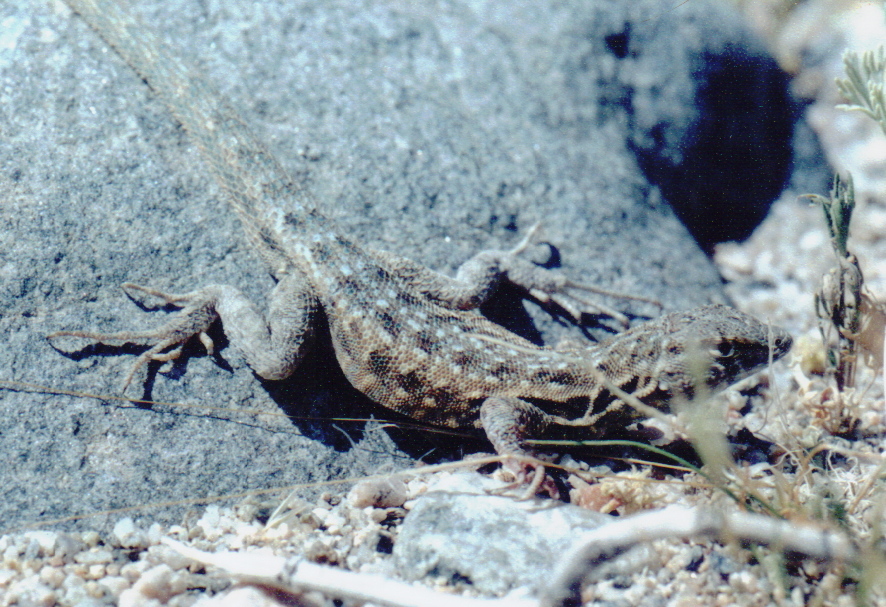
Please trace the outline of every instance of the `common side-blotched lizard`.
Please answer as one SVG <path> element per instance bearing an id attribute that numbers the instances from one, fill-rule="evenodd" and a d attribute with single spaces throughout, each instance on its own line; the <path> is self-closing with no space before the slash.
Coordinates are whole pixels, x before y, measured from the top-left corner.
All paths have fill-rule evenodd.
<path id="1" fill-rule="evenodd" d="M 550 425 L 589 426 L 625 404 L 609 391 L 612 385 L 664 410 L 674 398 L 690 398 L 700 390 L 717 391 L 761 368 L 768 360 L 780 358 L 790 346 L 791 337 L 727 306 L 713 305 L 670 314 L 637 326 L 598 344 L 560 349 L 538 346 L 500 327 L 473 311 L 505 279 L 544 301 L 553 301 L 578 316 L 584 301 L 574 293 L 586 287 L 519 258 L 517 251 L 484 251 L 465 263 L 453 279 L 394 254 L 363 247 L 347 238 L 255 138 L 210 84 L 175 58 L 158 40 L 112 2 L 66 0 L 153 88 L 195 141 L 241 219 L 250 242 L 278 282 L 264 314 L 235 287 L 214 284 L 186 294 L 175 295 L 127 284 L 182 308 L 167 325 L 153 331 L 109 334 L 65 330 L 49 337 L 72 336 L 107 341 L 144 341 L 151 347 L 134 362 L 123 389 L 146 361 L 174 359 L 184 342 L 197 335 L 210 351 L 209 326 L 219 318 L 231 343 L 242 351 L 251 368 L 264 379 L 281 379 L 294 372 L 309 345 L 318 315 L 325 315 L 339 364 L 352 385 L 380 404 L 418 420 L 448 427 L 482 427 L 499 453 L 525 452 L 524 439 Z"/>

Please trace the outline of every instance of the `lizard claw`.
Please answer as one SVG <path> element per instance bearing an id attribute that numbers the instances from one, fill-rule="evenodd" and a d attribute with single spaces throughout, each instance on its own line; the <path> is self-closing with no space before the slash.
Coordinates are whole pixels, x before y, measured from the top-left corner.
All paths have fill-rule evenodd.
<path id="1" fill-rule="evenodd" d="M 144 331 L 124 331 L 112 333 L 104 333 L 89 331 L 58 331 L 45 336 L 50 340 L 60 337 L 71 337 L 88 339 L 103 343 L 112 342 L 135 343 L 143 343 L 151 347 L 136 358 L 122 384 L 121 391 L 124 395 L 141 367 L 152 361 L 169 362 L 181 356 L 183 345 L 196 334 L 210 355 L 214 352 L 214 344 L 206 331 L 217 317 L 215 310 L 216 297 L 211 286 L 188 294 L 168 294 L 151 288 L 124 282 L 123 288 L 131 298 L 130 290 L 139 291 L 160 299 L 167 304 L 183 308 L 159 329 Z"/>
<path id="2" fill-rule="evenodd" d="M 526 487 L 517 499 L 523 501 L 530 499 L 540 494 L 546 495 L 553 499 L 560 499 L 560 493 L 555 483 L 547 474 L 544 464 L 540 462 L 530 462 L 508 459 L 502 463 L 502 469 L 515 478 L 502 488 L 500 492 Z"/>
<path id="3" fill-rule="evenodd" d="M 530 227 L 526 235 L 510 252 L 514 257 L 522 253 L 534 242 L 536 237 L 540 231 L 542 223 L 539 221 Z"/>
<path id="4" fill-rule="evenodd" d="M 535 240 L 540 230 L 541 224 L 537 223 L 528 230 L 522 241 L 509 252 L 511 259 L 508 275 L 511 281 L 527 289 L 530 296 L 544 304 L 552 303 L 566 311 L 577 323 L 581 322 L 583 314 L 601 314 L 611 317 L 626 328 L 631 324 L 625 315 L 593 298 L 584 297 L 575 293 L 577 291 L 613 298 L 634 300 L 652 304 L 662 308 L 662 304 L 654 299 L 622 293 L 571 280 L 556 271 L 522 260 L 517 260 L 517 255 L 524 253 Z"/>

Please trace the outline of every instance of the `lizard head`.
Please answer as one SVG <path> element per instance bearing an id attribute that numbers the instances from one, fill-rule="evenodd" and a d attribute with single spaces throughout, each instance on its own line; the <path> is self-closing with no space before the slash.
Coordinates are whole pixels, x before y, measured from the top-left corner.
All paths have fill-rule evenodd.
<path id="1" fill-rule="evenodd" d="M 692 398 L 703 385 L 712 394 L 762 369 L 771 360 L 777 360 L 787 353 L 793 343 L 790 335 L 781 328 L 765 324 L 750 316 L 727 306 L 717 304 L 670 314 L 660 319 L 662 340 L 659 356 L 660 366 L 655 375 L 659 380 L 659 389 L 674 396 L 680 395 Z"/>

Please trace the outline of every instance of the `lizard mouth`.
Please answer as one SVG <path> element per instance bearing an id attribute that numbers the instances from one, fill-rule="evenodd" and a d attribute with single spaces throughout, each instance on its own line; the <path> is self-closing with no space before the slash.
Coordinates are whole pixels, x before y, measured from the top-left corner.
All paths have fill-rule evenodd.
<path id="1" fill-rule="evenodd" d="M 765 342 L 750 341 L 742 343 L 731 343 L 712 351 L 713 358 L 707 383 L 710 389 L 716 391 L 722 389 L 763 369 L 770 361 L 775 362 L 784 356 L 791 348 L 793 341 L 790 335 L 782 330 L 778 330 Z"/>

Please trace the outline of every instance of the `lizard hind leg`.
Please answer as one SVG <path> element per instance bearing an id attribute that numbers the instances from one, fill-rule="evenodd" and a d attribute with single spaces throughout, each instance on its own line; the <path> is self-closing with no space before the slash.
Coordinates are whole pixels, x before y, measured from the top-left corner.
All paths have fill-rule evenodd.
<path id="1" fill-rule="evenodd" d="M 303 356 L 312 331 L 313 319 L 318 304 L 297 275 L 285 275 L 272 292 L 267 319 L 239 289 L 225 285 L 210 285 L 185 294 L 171 294 L 147 287 L 128 283 L 122 285 L 127 294 L 138 300 L 131 292 L 138 292 L 159 299 L 166 304 L 181 308 L 163 325 L 153 330 L 106 333 L 91 331 L 59 331 L 46 336 L 50 340 L 60 337 L 72 337 L 89 339 L 101 342 L 145 343 L 150 348 L 136 358 L 123 382 L 122 389 L 124 394 L 141 367 L 152 361 L 166 362 L 179 357 L 184 343 L 196 335 L 211 356 L 215 347 L 207 332 L 212 323 L 220 318 L 226 335 L 233 346 L 242 352 L 249 366 L 260 376 L 267 379 L 281 379 L 290 375 Z"/>
<path id="2" fill-rule="evenodd" d="M 121 390 L 124 394 L 140 368 L 151 361 L 166 362 L 176 359 L 180 356 L 184 343 L 196 334 L 211 355 L 214 345 L 206 331 L 219 315 L 215 312 L 216 288 L 210 287 L 185 294 L 169 294 L 151 288 L 130 283 L 123 283 L 122 287 L 132 299 L 141 300 L 131 294 L 135 290 L 161 300 L 166 304 L 182 308 L 169 322 L 156 329 L 144 331 L 124 331 L 109 333 L 93 331 L 59 331 L 47 335 L 47 339 L 52 340 L 59 337 L 73 337 L 94 340 L 100 342 L 145 343 L 151 347 L 137 357 L 123 381 Z"/>

